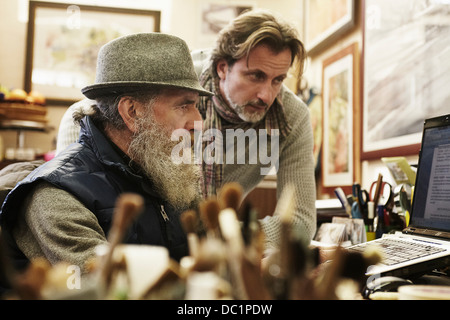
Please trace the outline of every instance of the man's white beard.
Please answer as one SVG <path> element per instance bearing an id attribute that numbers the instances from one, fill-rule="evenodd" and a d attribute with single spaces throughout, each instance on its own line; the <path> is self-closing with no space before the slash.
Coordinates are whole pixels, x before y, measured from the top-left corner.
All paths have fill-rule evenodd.
<path id="1" fill-rule="evenodd" d="M 181 210 L 196 206 L 201 199 L 201 167 L 191 162 L 193 164 L 176 164 L 172 161 L 171 156 L 172 149 L 179 143 L 170 140 L 171 132 L 156 122 L 151 111 L 151 115 L 138 120 L 137 131 L 129 147 L 129 155 L 133 161 L 139 164 L 148 177 L 152 180 L 158 194 L 176 209 Z"/>

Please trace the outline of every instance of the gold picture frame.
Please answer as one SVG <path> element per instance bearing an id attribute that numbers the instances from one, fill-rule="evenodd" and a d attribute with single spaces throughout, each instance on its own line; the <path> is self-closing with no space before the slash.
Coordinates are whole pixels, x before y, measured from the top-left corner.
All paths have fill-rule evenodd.
<path id="1" fill-rule="evenodd" d="M 322 155 L 322 193 L 333 194 L 335 187 L 342 187 L 346 193 L 351 193 L 351 187 L 355 181 L 359 181 L 361 177 L 360 168 L 360 131 L 359 120 L 360 116 L 359 95 L 359 45 L 355 42 L 323 61 L 322 86 L 323 90 L 322 95 L 323 104 L 322 121 L 323 132 Z"/>
<path id="2" fill-rule="evenodd" d="M 81 92 L 81 88 L 94 83 L 97 55 L 99 48 L 109 41 L 124 35 L 141 32 L 160 32 L 160 11 L 142 10 L 82 5 L 36 1 L 29 1 L 29 17 L 27 33 L 25 74 L 24 81 L 24 89 L 28 92 L 32 90 L 38 91 L 46 97 L 47 104 L 66 106 L 84 98 Z"/>
<path id="3" fill-rule="evenodd" d="M 304 8 L 305 32 L 305 46 L 309 55 L 313 55 L 318 53 L 327 46 L 350 30 L 355 26 L 356 16 L 356 0 L 306 0 Z"/>

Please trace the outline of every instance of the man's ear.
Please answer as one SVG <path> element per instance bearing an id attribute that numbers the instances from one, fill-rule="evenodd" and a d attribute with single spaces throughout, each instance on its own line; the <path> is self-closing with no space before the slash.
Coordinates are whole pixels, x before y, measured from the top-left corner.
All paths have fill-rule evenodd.
<path id="1" fill-rule="evenodd" d="M 136 129 L 136 121 L 137 117 L 136 108 L 136 101 L 131 98 L 132 97 L 126 97 L 126 96 L 121 98 L 118 104 L 118 111 L 122 118 L 128 129 L 134 133 Z"/>
<path id="2" fill-rule="evenodd" d="M 225 59 L 222 59 L 218 61 L 216 65 L 216 70 L 218 75 L 221 80 L 223 80 L 227 77 L 226 76 L 228 69 L 228 64 Z"/>

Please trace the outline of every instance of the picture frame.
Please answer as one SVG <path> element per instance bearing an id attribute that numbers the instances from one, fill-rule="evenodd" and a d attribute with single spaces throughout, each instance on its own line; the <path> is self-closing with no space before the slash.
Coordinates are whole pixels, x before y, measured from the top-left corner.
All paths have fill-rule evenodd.
<path id="1" fill-rule="evenodd" d="M 200 3 L 199 18 L 199 45 L 206 47 L 210 47 L 213 46 L 220 31 L 232 20 L 244 12 L 252 9 L 256 6 L 255 1 L 247 1 L 213 0 L 215 1 L 208 0 L 204 0 Z"/>
<path id="2" fill-rule="evenodd" d="M 362 117 L 362 135 L 361 160 L 379 159 L 383 157 L 414 156 L 419 154 L 424 120 L 450 112 L 450 92 L 446 89 L 450 80 L 450 62 L 448 58 L 450 47 L 450 4 L 442 2 L 432 2 L 420 0 L 362 0 L 363 37 L 362 62 L 362 91 L 361 95 L 363 108 Z"/>
<path id="3" fill-rule="evenodd" d="M 354 27 L 356 22 L 356 0 L 305 0 L 304 4 L 305 38 L 305 46 L 309 55 L 315 55 Z"/>
<path id="4" fill-rule="evenodd" d="M 360 130 L 359 119 L 360 115 L 359 96 L 359 43 L 353 43 L 323 61 L 322 86 L 322 102 L 323 106 L 322 117 L 323 136 L 322 151 L 322 194 L 333 194 L 335 187 L 341 187 L 347 194 L 351 193 L 351 187 L 355 181 L 360 181 L 361 176 L 360 169 Z"/>
<path id="5" fill-rule="evenodd" d="M 114 39 L 125 35 L 142 32 L 160 32 L 160 11 L 129 9 L 37 1 L 29 1 L 29 17 L 27 33 L 24 89 L 28 92 L 36 90 L 46 97 L 47 105 L 53 105 L 66 106 L 84 98 L 80 89 L 94 83 L 97 57 L 97 53 L 101 46 Z"/>

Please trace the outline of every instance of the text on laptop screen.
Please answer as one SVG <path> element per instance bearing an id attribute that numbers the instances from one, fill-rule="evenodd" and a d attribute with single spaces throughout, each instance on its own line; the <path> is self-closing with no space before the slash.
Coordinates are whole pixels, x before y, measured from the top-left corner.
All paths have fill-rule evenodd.
<path id="1" fill-rule="evenodd" d="M 417 175 L 411 221 L 411 225 L 417 227 L 439 229 L 439 230 L 450 231 L 450 125 L 440 127 L 426 128 L 424 131 L 421 157 L 418 170 Z"/>

